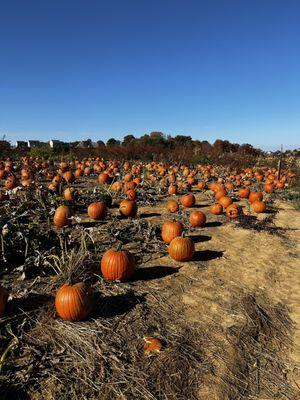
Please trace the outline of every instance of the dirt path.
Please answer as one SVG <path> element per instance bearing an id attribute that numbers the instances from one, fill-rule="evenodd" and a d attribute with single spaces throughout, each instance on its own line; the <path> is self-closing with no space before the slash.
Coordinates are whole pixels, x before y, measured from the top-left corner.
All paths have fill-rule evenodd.
<path id="1" fill-rule="evenodd" d="M 276 226 L 282 228 L 282 236 L 237 227 L 236 222 L 224 223 L 220 226 L 205 227 L 193 233 L 196 243 L 196 263 L 183 263 L 178 275 L 189 279 L 190 285 L 183 284 L 182 295 L 186 317 L 192 323 L 211 328 L 209 333 L 211 348 L 207 350 L 207 357 L 216 357 L 215 369 L 207 384 L 200 389 L 200 399 L 214 399 L 247 398 L 246 393 L 254 394 L 256 399 L 288 398 L 294 399 L 300 386 L 299 376 L 300 354 L 300 292 L 299 288 L 300 278 L 300 213 L 296 211 L 289 204 L 281 203 L 276 205 L 279 209 L 274 222 Z M 202 195 L 197 194 L 197 203 L 210 219 L 215 220 L 207 208 L 209 202 Z M 244 330 L 254 342 L 241 345 L 242 338 L 236 336 L 235 332 Z M 249 371 L 249 365 L 245 367 L 245 355 L 243 351 L 249 352 L 248 362 L 259 361 L 260 365 L 253 365 L 253 371 Z M 164 257 L 158 261 L 163 265 L 179 265 L 168 258 Z M 165 216 L 165 204 L 151 209 Z M 238 375 L 241 380 L 241 388 L 233 387 L 233 383 Z M 282 340 L 280 336 L 288 338 L 289 330 L 293 331 L 292 342 Z M 289 381 L 295 390 L 287 390 L 285 381 Z M 260 313 L 262 309 L 262 322 Z"/>

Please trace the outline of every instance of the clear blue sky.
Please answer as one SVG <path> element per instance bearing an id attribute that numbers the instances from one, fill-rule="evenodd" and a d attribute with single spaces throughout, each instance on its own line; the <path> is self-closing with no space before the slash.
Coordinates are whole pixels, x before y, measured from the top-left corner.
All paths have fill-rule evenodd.
<path id="1" fill-rule="evenodd" d="M 217 138 L 243 143 L 247 142 L 267 148 L 281 145 L 300 146 L 300 0 L 269 0 L 143 1 L 120 0 L 112 1 L 57 1 L 7 0 L 1 2 L 0 15 L 0 133 L 6 133 L 9 140 L 24 139 L 37 139 L 46 140 L 53 138 L 72 140 L 87 138 L 106 140 L 111 137 L 120 138 L 129 133 L 139 136 L 153 130 L 159 130 L 167 134 L 188 134 L 195 138 L 212 142 Z"/>

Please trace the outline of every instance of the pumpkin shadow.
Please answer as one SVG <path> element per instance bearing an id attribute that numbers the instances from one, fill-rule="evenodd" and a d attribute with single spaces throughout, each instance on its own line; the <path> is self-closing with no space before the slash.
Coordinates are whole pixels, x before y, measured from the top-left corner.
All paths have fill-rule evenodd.
<path id="1" fill-rule="evenodd" d="M 158 213 L 152 212 L 154 213 L 142 213 L 140 214 L 140 218 L 146 218 L 155 217 L 162 216 L 160 215 L 162 214 Z"/>
<path id="2" fill-rule="evenodd" d="M 92 318 L 111 318 L 115 316 L 120 315 L 127 313 L 133 309 L 139 304 L 145 302 L 146 300 L 144 295 L 136 295 L 133 290 L 128 290 L 126 293 L 118 295 L 102 297 L 100 293 L 95 293 L 95 302 L 94 309 L 91 315 Z"/>
<path id="3" fill-rule="evenodd" d="M 179 269 L 179 267 L 159 266 L 152 266 L 150 267 L 146 267 L 137 269 L 134 275 L 132 280 L 133 282 L 140 281 L 148 281 L 163 278 L 163 277 L 177 273 Z"/>
<path id="4" fill-rule="evenodd" d="M 53 302 L 53 296 L 50 294 L 29 293 L 29 295 L 25 297 L 19 298 L 14 298 L 10 301 L 8 303 L 8 312 L 10 315 L 14 315 L 20 312 L 28 312 L 36 310 L 40 307 L 43 307 L 48 305 Z"/>
<path id="5" fill-rule="evenodd" d="M 209 261 L 218 258 L 222 257 L 224 253 L 224 251 L 205 250 L 201 250 L 203 251 L 196 251 L 193 258 L 193 261 Z"/>
<path id="6" fill-rule="evenodd" d="M 191 235 L 190 237 L 193 241 L 195 243 L 199 243 L 209 241 L 211 240 L 211 236 L 205 235 L 199 235 L 193 236 Z"/>
<path id="7" fill-rule="evenodd" d="M 207 222 L 205 223 L 205 227 L 217 227 L 222 225 L 223 224 L 219 221 L 210 221 L 212 222 Z"/>
<path id="8" fill-rule="evenodd" d="M 22 389 L 12 386 L 4 384 L 2 385 L 0 385 L 1 400 L 30 400 L 30 396 Z"/>
<path id="9" fill-rule="evenodd" d="M 210 205 L 207 204 L 196 204 L 190 208 L 196 208 L 196 209 L 200 208 L 204 208 Z"/>

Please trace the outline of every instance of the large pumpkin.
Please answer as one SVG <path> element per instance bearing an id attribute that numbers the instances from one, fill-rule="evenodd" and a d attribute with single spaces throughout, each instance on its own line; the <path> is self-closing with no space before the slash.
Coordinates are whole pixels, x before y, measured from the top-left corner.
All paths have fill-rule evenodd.
<path id="1" fill-rule="evenodd" d="M 107 207 L 105 202 L 92 202 L 88 207 L 88 216 L 91 218 L 95 220 L 98 220 L 105 219 L 107 215 Z"/>
<path id="2" fill-rule="evenodd" d="M 130 252 L 126 250 L 122 250 L 120 245 L 115 249 L 111 249 L 106 251 L 103 256 L 101 262 L 101 271 L 104 278 L 111 281 L 125 281 L 131 278 L 134 273 L 136 264 L 134 256 Z"/>
<path id="3" fill-rule="evenodd" d="M 191 194 L 186 194 L 181 197 L 181 204 L 185 207 L 193 207 L 195 204 L 196 200 L 194 195 L 190 193 Z"/>
<path id="4" fill-rule="evenodd" d="M 194 243 L 191 238 L 185 237 L 175 237 L 171 242 L 168 249 L 169 254 L 171 258 L 177 261 L 189 261 L 191 260 L 193 256 L 195 251 L 195 247 Z"/>
<path id="5" fill-rule="evenodd" d="M 88 284 L 81 282 L 74 284 L 73 285 L 71 280 L 70 282 L 64 284 L 58 291 L 55 298 L 55 306 L 57 313 L 62 319 L 70 321 L 80 321 L 86 319 L 90 313 L 92 309 L 93 305 L 93 292 L 91 288 Z"/>
<path id="6" fill-rule="evenodd" d="M 137 203 L 133 200 L 129 200 L 125 199 L 120 203 L 119 210 L 120 214 L 124 217 L 135 217 L 137 213 Z"/>
<path id="7" fill-rule="evenodd" d="M 0 318 L 4 316 L 7 302 L 8 294 L 7 290 L 3 287 L 0 284 Z"/>
<path id="8" fill-rule="evenodd" d="M 190 224 L 194 227 L 202 227 L 205 225 L 206 219 L 206 215 L 201 211 L 192 211 L 189 218 Z"/>
<path id="9" fill-rule="evenodd" d="M 183 230 L 183 225 L 178 221 L 165 221 L 162 226 L 162 238 L 164 242 L 168 244 L 176 237 L 181 235 Z"/>
<path id="10" fill-rule="evenodd" d="M 71 218 L 74 214 L 71 208 L 67 206 L 61 205 L 63 206 L 60 206 L 56 209 L 53 220 L 56 227 L 60 228 L 71 225 L 72 221 L 71 222 Z"/>

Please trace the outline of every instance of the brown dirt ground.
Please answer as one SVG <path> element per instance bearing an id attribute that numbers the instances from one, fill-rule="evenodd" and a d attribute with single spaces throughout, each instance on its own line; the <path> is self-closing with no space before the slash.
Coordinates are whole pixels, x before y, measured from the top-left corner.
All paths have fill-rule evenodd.
<path id="1" fill-rule="evenodd" d="M 179 278 L 175 282 L 173 277 L 166 277 L 165 280 L 172 279 L 174 285 L 182 285 L 182 294 L 179 300 L 184 304 L 185 317 L 191 324 L 198 323 L 208 326 L 214 325 L 215 336 L 211 340 L 223 348 L 219 356 L 225 350 L 234 361 L 236 348 L 228 339 L 226 332 L 240 322 L 245 316 L 237 310 L 233 310 L 232 304 L 239 301 L 242 294 L 255 293 L 262 296 L 274 305 L 281 303 L 286 306 L 293 325 L 293 345 L 286 358 L 288 369 L 288 378 L 298 391 L 300 387 L 300 227 L 300 213 L 293 208 L 291 204 L 276 201 L 275 205 L 278 211 L 274 220 L 275 226 L 283 229 L 283 236 L 272 235 L 267 232 L 257 232 L 253 230 L 240 228 L 235 221 L 226 222 L 219 226 L 210 226 L 199 229 L 190 235 L 196 239 L 196 259 L 201 260 L 200 264 L 196 262 L 179 263 L 172 260 L 167 256 L 149 263 L 144 266 L 159 265 L 174 266 L 182 265 L 178 272 Z M 223 400 L 224 390 L 221 382 L 215 382 L 209 387 L 203 387 L 200 392 L 200 399 L 214 399 Z M 209 207 L 212 202 L 200 193 L 197 193 L 197 206 L 188 210 L 201 210 L 208 216 L 207 222 L 214 222 L 221 219 L 209 213 Z M 162 204 L 154 207 L 140 207 L 140 213 L 168 215 L 166 211 L 166 202 L 172 198 L 166 198 Z M 228 370 L 234 363 L 225 361 L 220 359 L 218 367 L 222 370 L 215 375 L 222 376 L 228 374 Z M 187 278 L 189 284 L 181 282 L 180 276 Z M 159 216 L 148 217 L 153 221 L 160 220 Z M 257 217 L 261 219 L 265 218 L 266 214 Z M 256 397 L 262 400 L 267 397 Z M 241 203 L 246 206 L 246 202 Z"/>

